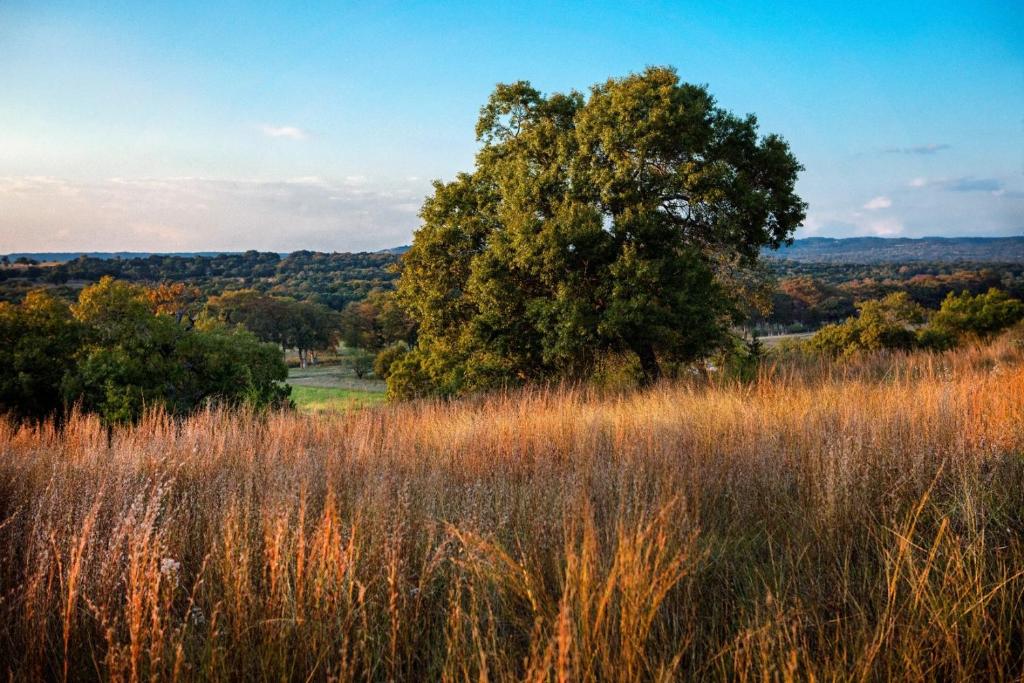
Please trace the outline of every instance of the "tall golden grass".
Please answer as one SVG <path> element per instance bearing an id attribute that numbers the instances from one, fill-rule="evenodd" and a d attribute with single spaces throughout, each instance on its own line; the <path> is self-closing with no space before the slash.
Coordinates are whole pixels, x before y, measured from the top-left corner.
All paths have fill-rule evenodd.
<path id="1" fill-rule="evenodd" d="M 1024 670 L 1024 356 L 1009 341 L 940 356 L 879 356 L 848 364 L 771 367 L 752 385 L 700 382 L 666 384 L 641 393 L 602 395 L 572 388 L 524 391 L 460 402 L 387 406 L 342 416 L 256 415 L 210 411 L 178 423 L 158 414 L 109 438 L 95 418 L 75 415 L 62 430 L 0 424 L 0 670 L 13 679 L 535 680 L 540 681 L 727 679 L 744 680 L 1011 679 Z"/>

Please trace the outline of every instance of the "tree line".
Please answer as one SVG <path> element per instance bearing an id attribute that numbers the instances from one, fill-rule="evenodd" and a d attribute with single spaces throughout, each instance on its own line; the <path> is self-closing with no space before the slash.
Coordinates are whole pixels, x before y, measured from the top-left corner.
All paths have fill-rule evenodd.
<path id="1" fill-rule="evenodd" d="M 990 338 L 1024 319 L 1024 303 L 993 287 L 985 293 L 973 295 L 967 291 L 948 295 L 937 310 L 929 310 L 912 300 L 906 292 L 897 292 L 880 299 L 858 303 L 856 314 L 842 322 L 825 326 L 803 345 L 806 350 L 837 356 L 847 356 L 865 351 L 921 349 L 939 351 L 948 350 L 968 340 L 982 340 Z"/>
<path id="2" fill-rule="evenodd" d="M 358 330 L 353 315 L 345 317 L 323 305 L 249 290 L 232 291 L 206 299 L 198 288 L 181 283 L 165 283 L 151 288 L 107 276 L 81 290 L 73 303 L 42 289 L 29 292 L 19 303 L 0 302 L 0 411 L 21 420 L 63 416 L 72 407 L 98 414 L 107 425 L 136 421 L 146 409 L 160 406 L 173 415 L 182 415 L 210 403 L 266 408 L 289 406 L 285 349 L 295 349 L 301 365 L 316 362 L 317 352 L 336 347 L 344 332 L 351 342 L 381 349 L 390 339 L 384 335 L 371 342 L 368 331 Z M 361 304 L 363 311 L 382 299 L 377 294 Z M 372 366 L 372 355 L 359 366 L 364 375 Z"/>
<path id="3" fill-rule="evenodd" d="M 756 328 L 778 332 L 816 329 L 824 324 L 840 322 L 855 314 L 857 303 L 884 298 L 893 293 L 904 292 L 917 304 L 930 309 L 938 308 L 950 293 L 959 294 L 966 291 L 973 295 L 982 294 L 993 288 L 1000 289 L 1016 299 L 1024 298 L 1024 263 L 1002 263 L 922 262 L 878 264 L 809 263 L 769 259 L 766 266 L 779 279 L 772 294 L 772 305 L 767 312 L 754 315 L 750 323 Z"/>
<path id="4" fill-rule="evenodd" d="M 295 350 L 302 368 L 317 362 L 318 354 L 344 343 L 352 349 L 350 363 L 359 378 L 374 370 L 375 355 L 388 347 L 393 354 L 396 342 L 407 346 L 415 337 L 414 325 L 381 289 L 339 313 L 321 304 L 245 289 L 206 297 L 199 288 L 179 282 L 148 287 L 106 276 L 81 290 L 73 301 L 55 295 L 52 289 L 33 289 L 19 302 L 0 302 L 0 412 L 18 419 L 58 418 L 74 407 L 100 415 L 110 425 L 136 421 L 146 409 L 161 406 L 171 414 L 180 416 L 208 403 L 278 408 L 289 405 L 284 351 Z"/>
<path id="5" fill-rule="evenodd" d="M 287 371 L 280 346 L 264 342 L 242 327 L 231 327 L 207 317 L 192 320 L 170 313 L 166 292 L 154 291 L 131 283 L 105 278 L 82 290 L 76 301 L 71 304 L 44 291 L 33 291 L 18 304 L 0 303 L 0 411 L 18 419 L 34 420 L 65 415 L 72 407 L 98 414 L 106 425 L 136 421 L 146 409 L 160 407 L 173 415 L 183 415 L 210 403 L 261 408 L 288 405 Z"/>
<path id="6" fill-rule="evenodd" d="M 85 256 L 59 264 L 0 268 L 0 300 L 20 300 L 27 290 L 43 285 L 59 288 L 83 282 L 92 283 L 106 276 L 151 285 L 162 282 L 182 282 L 196 287 L 207 297 L 234 290 L 254 289 L 263 293 L 317 303 L 339 311 L 351 302 L 364 300 L 374 289 L 389 288 L 397 275 L 393 269 L 398 257 L 391 253 L 325 253 L 298 251 L 284 256 L 269 252 L 248 251 L 244 253 L 212 256 L 155 255 L 126 259 L 107 259 Z"/>
<path id="7" fill-rule="evenodd" d="M 57 295 L 73 301 L 81 285 L 109 276 L 151 286 L 166 282 L 187 283 L 207 298 L 248 288 L 264 294 L 320 304 L 346 315 L 348 320 L 365 318 L 366 311 L 357 311 L 370 297 L 393 291 L 401 266 L 401 255 L 388 252 L 365 254 L 329 254 L 299 251 L 282 258 L 278 253 L 253 252 L 215 256 L 152 256 L 128 259 L 103 259 L 85 256 L 59 265 L 35 265 L 22 256 L 16 267 L 0 267 L 0 300 L 19 302 L 30 290 L 46 285 Z M 856 303 L 903 291 L 925 308 L 937 308 L 950 292 L 980 294 L 995 286 L 1017 298 L 1024 298 L 1024 263 L 949 261 L 917 261 L 897 263 L 869 263 L 813 262 L 770 257 L 761 259 L 760 265 L 768 282 L 767 305 L 751 309 L 748 324 L 762 334 L 805 331 L 843 320 L 856 312 Z M 376 351 L 372 344 L 364 347 Z"/>

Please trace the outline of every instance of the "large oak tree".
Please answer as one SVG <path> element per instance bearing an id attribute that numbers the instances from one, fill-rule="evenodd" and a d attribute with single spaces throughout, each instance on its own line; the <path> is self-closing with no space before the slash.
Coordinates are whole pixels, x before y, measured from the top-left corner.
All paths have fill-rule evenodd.
<path id="1" fill-rule="evenodd" d="M 793 190 L 800 167 L 785 141 L 775 135 L 760 136 L 755 116 L 738 117 L 719 107 L 704 87 L 681 82 L 672 68 L 649 68 L 645 72 L 595 85 L 587 96 L 575 91 L 545 96 L 526 82 L 498 86 L 482 110 L 476 131 L 481 146 L 474 170 L 448 183 L 437 181 L 421 212 L 423 223 L 403 260 L 398 299 L 419 326 L 417 346 L 395 366 L 389 381 L 393 395 L 450 394 L 548 378 L 584 376 L 600 353 L 636 353 L 647 380 L 657 379 L 663 364 L 696 360 L 722 345 L 741 308 L 735 285 L 743 271 L 755 265 L 761 249 L 786 242 L 805 216 L 805 205 Z"/>

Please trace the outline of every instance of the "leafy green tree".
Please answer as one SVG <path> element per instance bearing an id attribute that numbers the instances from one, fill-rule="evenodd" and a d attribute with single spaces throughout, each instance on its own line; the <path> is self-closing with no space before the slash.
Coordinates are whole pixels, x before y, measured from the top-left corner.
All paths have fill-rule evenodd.
<path id="1" fill-rule="evenodd" d="M 229 325 L 241 325 L 264 341 L 276 343 L 286 348 L 290 347 L 287 299 L 269 296 L 255 290 L 248 289 L 225 292 L 221 295 L 210 298 L 207 303 L 207 311 L 215 318 Z"/>
<path id="2" fill-rule="evenodd" d="M 0 412 L 19 418 L 37 418 L 59 414 L 63 411 L 62 385 L 66 372 L 73 364 L 75 354 L 81 342 L 83 328 L 73 319 L 68 304 L 42 291 L 33 291 L 28 294 L 20 305 L 0 303 Z"/>
<path id="3" fill-rule="evenodd" d="M 663 363 L 691 362 L 725 343 L 742 307 L 728 285 L 736 272 L 755 265 L 761 248 L 785 243 L 804 217 L 805 206 L 793 189 L 800 166 L 781 137 L 759 136 L 755 117 L 739 118 L 717 106 L 704 87 L 682 83 L 672 68 L 649 68 L 645 72 L 595 85 L 588 96 L 575 92 L 545 96 L 525 82 L 498 86 L 482 111 L 476 130 L 481 146 L 474 171 L 447 183 L 436 182 L 421 212 L 423 223 L 403 261 L 398 300 L 418 326 L 418 344 L 394 368 L 389 378 L 390 395 L 451 394 L 545 378 L 585 376 L 606 351 L 635 354 L 648 382 L 660 376 Z"/>
<path id="4" fill-rule="evenodd" d="M 146 409 L 161 406 L 173 415 L 184 415 L 208 403 L 262 407 L 286 405 L 290 389 L 282 383 L 288 376 L 281 349 L 240 328 L 230 329 L 210 319 L 192 326 L 170 311 L 158 313 L 159 303 L 146 288 L 107 277 L 84 289 L 70 311 L 81 330 L 79 342 L 60 384 L 65 402 L 99 414 L 107 425 L 136 421 Z"/>
<path id="5" fill-rule="evenodd" d="M 351 367 L 357 378 L 362 379 L 372 371 L 374 367 L 374 355 L 367 351 L 362 349 L 356 349 L 349 357 Z"/>
<path id="6" fill-rule="evenodd" d="M 106 277 L 96 284 L 82 290 L 78 302 L 71 307 L 74 317 L 84 328 L 83 344 L 76 354 L 76 370 L 65 379 L 64 391 L 67 401 L 80 403 L 84 409 L 99 413 L 107 423 L 125 423 L 138 418 L 146 407 L 174 403 L 176 397 L 169 396 L 180 379 L 174 359 L 176 345 L 181 329 L 170 316 L 158 316 L 153 313 L 144 287 Z"/>
<path id="7" fill-rule="evenodd" d="M 338 334 L 338 318 L 337 314 L 321 304 L 306 302 L 289 301 L 285 305 L 286 344 L 297 349 L 302 367 L 315 360 L 317 351 L 331 348 L 337 344 Z"/>
<path id="8" fill-rule="evenodd" d="M 957 295 L 950 292 L 928 325 L 937 334 L 943 334 L 956 338 L 967 336 L 986 338 L 1008 328 L 1024 318 L 1024 303 L 995 288 L 991 288 L 986 293 L 973 296 L 966 290 Z"/>
<path id="9" fill-rule="evenodd" d="M 874 351 L 886 349 L 899 350 L 909 350 L 918 346 L 918 336 L 915 328 L 925 321 L 927 311 L 910 299 L 906 292 L 897 292 L 878 300 L 865 301 L 857 304 L 858 316 L 848 318 L 845 322 L 825 326 L 812 337 L 809 343 L 812 349 L 834 355 L 848 355 L 861 351 Z"/>
<path id="10" fill-rule="evenodd" d="M 188 370 L 175 390 L 176 404 L 173 408 L 174 413 L 186 413 L 206 402 L 213 402 L 232 406 L 245 405 L 258 408 L 269 407 L 287 407 L 290 403 L 290 387 L 284 384 L 288 373 L 280 349 L 274 345 L 263 342 L 250 332 L 238 328 L 232 329 L 219 324 L 205 322 L 193 333 L 183 335 L 175 353 L 177 365 Z"/>
<path id="11" fill-rule="evenodd" d="M 415 325 L 398 304 L 392 291 L 374 290 L 365 300 L 351 303 L 342 312 L 339 322 L 341 339 L 349 348 L 361 348 L 377 352 L 390 344 L 400 341 L 410 343 L 415 339 Z"/>
<path id="12" fill-rule="evenodd" d="M 228 324 L 240 324 L 263 340 L 275 343 L 286 349 L 295 348 L 298 352 L 301 366 L 305 367 L 312 358 L 315 351 L 329 348 L 336 343 L 338 330 L 338 315 L 323 305 L 263 294 L 254 290 L 242 290 L 224 293 L 207 301 L 207 310 L 214 317 Z"/>
<path id="13" fill-rule="evenodd" d="M 385 380 L 389 377 L 393 365 L 410 351 L 410 347 L 405 341 L 398 341 L 382 349 L 376 356 L 373 363 L 373 370 L 375 375 L 379 378 Z"/>

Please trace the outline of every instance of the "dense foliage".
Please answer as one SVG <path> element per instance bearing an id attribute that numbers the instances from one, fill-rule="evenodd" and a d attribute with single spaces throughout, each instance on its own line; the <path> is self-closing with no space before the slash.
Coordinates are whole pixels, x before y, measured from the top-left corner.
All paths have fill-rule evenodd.
<path id="1" fill-rule="evenodd" d="M 418 325 L 417 345 L 391 372 L 388 391 L 397 396 L 431 393 L 450 394 L 547 378 L 584 375 L 605 350 L 635 355 L 648 381 L 659 377 L 663 364 L 692 361 L 724 343 L 738 313 L 735 271 L 754 265 L 761 248 L 785 243 L 804 216 L 804 204 L 793 192 L 799 165 L 783 140 L 775 135 L 759 136 L 755 117 L 739 118 L 718 107 L 705 88 L 681 82 L 671 68 L 649 68 L 644 73 L 595 85 L 588 97 L 576 92 L 544 96 L 525 82 L 498 86 L 481 113 L 476 132 L 482 144 L 474 170 L 449 183 L 437 182 L 422 211 L 423 224 L 403 260 L 398 299 Z"/>
<path id="2" fill-rule="evenodd" d="M 221 256 L 151 256 L 119 260 L 86 257 L 55 265 L 0 266 L 0 300 L 20 303 L 31 290 L 46 286 L 54 295 L 73 301 L 81 288 L 108 274 L 156 288 L 165 282 L 187 286 L 195 297 L 190 313 L 200 309 L 203 300 L 232 290 L 251 289 L 269 295 L 323 303 L 343 313 L 339 331 L 347 345 L 376 350 L 397 340 L 415 341 L 414 325 L 383 294 L 393 290 L 400 254 L 328 254 L 301 252 L 279 260 L 273 269 L 266 268 L 278 255 L 250 253 Z M 920 260 L 907 246 L 896 254 L 908 260 L 892 262 L 865 254 L 865 250 L 837 249 L 829 263 L 795 259 L 814 258 L 821 250 L 789 250 L 762 259 L 763 270 L 775 281 L 769 296 L 769 306 L 751 309 L 751 324 L 761 334 L 813 330 L 827 323 L 840 322 L 855 313 L 855 303 L 902 291 L 926 308 L 937 308 L 950 292 L 980 294 L 995 286 L 1016 298 L 1024 299 L 1024 263 L 999 261 L 1001 255 L 987 247 L 974 255 L 992 254 L 994 261 Z M 893 253 L 884 241 L 869 243 L 880 252 Z M 847 253 L 866 262 L 838 260 Z"/>
<path id="3" fill-rule="evenodd" d="M 241 325 L 265 341 L 274 343 L 286 349 L 297 349 L 302 367 L 315 358 L 315 351 L 331 348 L 337 342 L 338 326 L 338 315 L 324 306 L 309 302 L 300 302 L 293 299 L 262 294 L 254 290 L 237 290 L 213 297 L 207 303 L 206 312 L 229 325 Z"/>
<path id="4" fill-rule="evenodd" d="M 950 293 L 937 311 L 930 312 L 912 300 L 906 292 L 893 293 L 880 300 L 866 301 L 857 305 L 858 313 L 841 323 L 826 325 L 808 341 L 810 348 L 834 355 L 849 355 L 862 351 L 927 349 L 946 350 L 966 339 L 986 339 L 1008 328 L 1024 318 L 1024 303 L 1010 297 L 1004 292 L 993 288 L 983 294 L 973 295 L 965 291 L 957 295 Z"/>
<path id="5" fill-rule="evenodd" d="M 61 286 L 95 282 L 105 276 L 141 283 L 179 282 L 196 286 L 207 296 L 238 289 L 254 289 L 260 292 L 319 303 L 339 311 L 351 302 L 364 299 L 372 290 L 389 286 L 396 276 L 392 269 L 397 257 L 390 253 L 321 253 L 306 251 L 294 252 L 284 257 L 275 253 L 249 251 L 244 253 L 197 256 L 151 255 L 147 257 L 127 259 L 107 259 L 84 256 L 60 264 L 22 268 L 0 268 L 0 292 L 6 300 L 19 299 L 19 282 L 29 281 L 34 286 L 44 285 Z"/>
<path id="6" fill-rule="evenodd" d="M 346 346 L 365 349 L 376 352 L 391 344 L 399 342 L 412 343 L 415 339 L 416 325 L 402 309 L 391 291 L 374 290 L 365 300 L 349 304 L 340 316 L 340 335 Z"/>
<path id="7" fill-rule="evenodd" d="M 778 280 L 770 312 L 754 315 L 753 324 L 763 332 L 772 333 L 815 329 L 825 323 L 839 322 L 854 314 L 856 303 L 885 297 L 896 292 L 905 292 L 915 302 L 929 309 L 937 308 L 950 293 L 968 292 L 977 295 L 995 287 L 1018 299 L 1024 299 L 1024 263 L 934 262 L 917 261 L 868 265 L 855 263 L 810 263 L 769 257 L 765 264 Z"/>
<path id="8" fill-rule="evenodd" d="M 261 342 L 252 334 L 240 328 L 229 328 L 209 320 L 185 324 L 182 318 L 160 310 L 160 299 L 138 285 L 104 278 L 98 283 L 85 288 L 72 306 L 45 292 L 33 292 L 20 304 L 0 303 L 0 412 L 21 418 L 38 419 L 62 414 L 74 404 L 84 411 L 98 413 L 107 424 L 136 421 L 146 408 L 163 407 L 169 414 L 184 415 L 208 403 L 261 407 L 287 403 L 288 388 L 282 384 L 288 374 L 279 347 Z"/>

